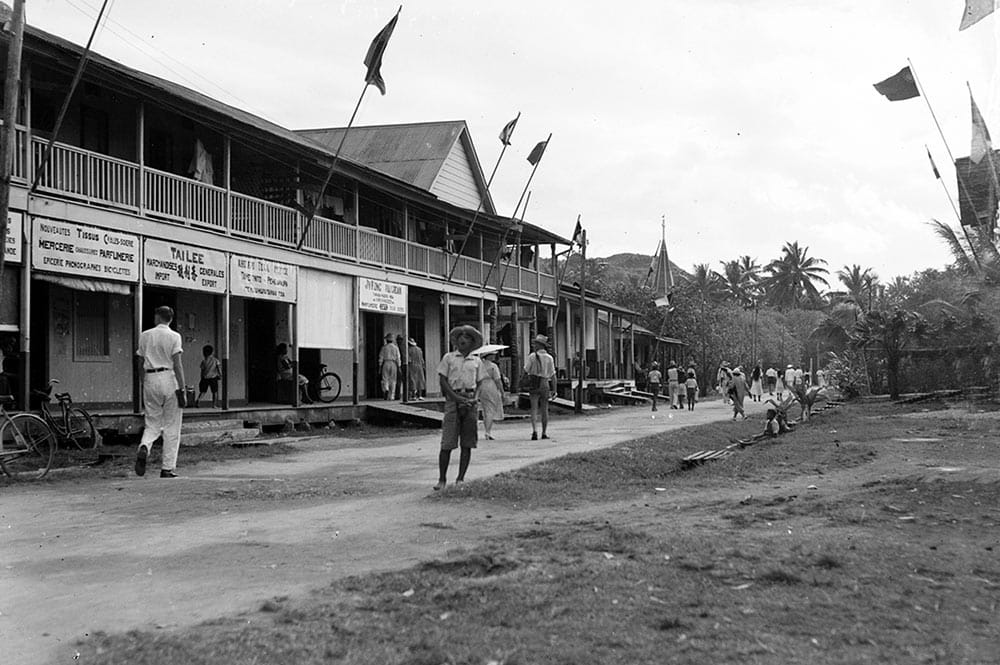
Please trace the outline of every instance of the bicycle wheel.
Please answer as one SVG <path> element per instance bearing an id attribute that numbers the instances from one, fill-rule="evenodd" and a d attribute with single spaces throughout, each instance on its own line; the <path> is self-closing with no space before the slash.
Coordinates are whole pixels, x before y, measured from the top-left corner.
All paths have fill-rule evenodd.
<path id="1" fill-rule="evenodd" d="M 316 388 L 316 396 L 318 400 L 325 403 L 329 403 L 334 401 L 339 397 L 341 390 L 341 381 L 337 374 L 330 372 L 326 372 L 319 378 Z"/>
<path id="2" fill-rule="evenodd" d="M 9 477 L 16 480 L 39 479 L 46 475 L 53 462 L 55 450 L 54 434 L 42 418 L 31 414 L 21 413 L 14 415 L 0 427 L 0 466 Z"/>
<path id="3" fill-rule="evenodd" d="M 71 441 L 81 450 L 87 450 L 95 448 L 98 443 L 98 436 L 89 413 L 80 407 L 71 407 L 68 414 L 69 422 L 69 429 L 66 437 Z"/>

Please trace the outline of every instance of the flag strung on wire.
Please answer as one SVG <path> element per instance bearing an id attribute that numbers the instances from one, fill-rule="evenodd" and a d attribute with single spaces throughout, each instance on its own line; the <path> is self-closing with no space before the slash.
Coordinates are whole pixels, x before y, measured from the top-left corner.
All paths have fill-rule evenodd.
<path id="1" fill-rule="evenodd" d="M 939 171 L 928 148 L 926 148 L 928 157 L 930 161 L 935 178 L 939 180 L 942 178 Z"/>
<path id="2" fill-rule="evenodd" d="M 537 165 L 541 159 L 547 146 L 547 140 L 539 142 L 532 150 L 526 159 L 534 166 Z"/>
<path id="3" fill-rule="evenodd" d="M 511 145 L 511 139 L 519 117 L 519 116 L 506 124 L 501 131 L 499 135 L 499 139 L 503 145 L 507 146 Z"/>
<path id="4" fill-rule="evenodd" d="M 916 97 L 920 94 L 911 70 L 908 65 L 894 75 L 878 83 L 873 84 L 876 91 L 883 95 L 890 101 L 899 101 Z"/>
<path id="5" fill-rule="evenodd" d="M 996 7 L 996 0 L 966 0 L 964 13 L 958 31 L 962 31 L 978 22 L 995 11 Z"/>
<path id="6" fill-rule="evenodd" d="M 982 160 L 992 149 L 990 136 L 984 120 L 970 91 L 970 96 L 972 116 L 972 137 L 970 151 L 970 159 L 975 164 L 979 164 Z"/>
<path id="7" fill-rule="evenodd" d="M 657 307 L 669 307 L 671 303 L 674 281 L 666 247 L 665 240 L 661 239 L 657 252 L 654 256 L 652 282 L 654 301 Z"/>
<path id="8" fill-rule="evenodd" d="M 367 69 L 365 78 L 366 84 L 376 86 L 382 95 L 386 94 L 385 84 L 380 71 L 383 55 L 386 47 L 396 25 L 401 10 L 401 6 L 397 13 L 375 37 L 371 43 L 363 62 Z"/>
<path id="9" fill-rule="evenodd" d="M 582 247 L 583 239 L 583 231 L 581 223 L 578 218 L 571 241 L 572 243 Z"/>

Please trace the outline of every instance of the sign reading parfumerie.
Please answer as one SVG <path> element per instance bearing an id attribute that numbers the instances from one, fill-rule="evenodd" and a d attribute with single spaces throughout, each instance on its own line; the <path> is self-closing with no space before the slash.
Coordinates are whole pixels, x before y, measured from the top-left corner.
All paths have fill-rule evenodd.
<path id="1" fill-rule="evenodd" d="M 32 265 L 34 269 L 91 278 L 137 283 L 139 275 L 139 240 L 137 236 L 99 228 L 74 224 L 42 218 L 34 218 L 32 230 Z"/>
<path id="2" fill-rule="evenodd" d="M 359 290 L 359 308 L 363 310 L 403 316 L 407 315 L 408 290 L 407 286 L 384 281 L 365 278 L 358 278 Z"/>
<path id="3" fill-rule="evenodd" d="M 228 283 L 227 279 L 228 261 L 225 253 L 192 246 L 147 239 L 145 245 L 143 277 L 146 284 L 203 291 L 221 294 L 225 293 Z"/>
<path id="4" fill-rule="evenodd" d="M 295 303 L 297 299 L 297 266 L 238 255 L 230 255 L 230 291 L 232 295 L 244 297 Z"/>

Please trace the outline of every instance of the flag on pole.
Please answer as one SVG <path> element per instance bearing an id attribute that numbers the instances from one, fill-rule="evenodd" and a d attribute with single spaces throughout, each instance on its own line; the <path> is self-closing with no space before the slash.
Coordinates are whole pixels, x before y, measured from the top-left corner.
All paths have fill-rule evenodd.
<path id="1" fill-rule="evenodd" d="M 979 164 L 982 160 L 992 149 L 990 136 L 984 120 L 974 100 L 970 90 L 970 96 L 972 116 L 972 137 L 970 151 L 970 159 L 975 164 Z"/>
<path id="2" fill-rule="evenodd" d="M 583 230 L 580 222 L 578 218 L 572 237 L 571 242 L 580 246 L 582 246 L 583 240 Z"/>
<path id="3" fill-rule="evenodd" d="M 995 11 L 996 7 L 996 0 L 966 0 L 964 13 L 958 30 L 961 31 L 973 25 Z"/>
<path id="4" fill-rule="evenodd" d="M 657 307 L 669 307 L 674 289 L 674 282 L 667 251 L 665 240 L 661 239 L 657 252 L 654 256 L 654 267 L 652 287 L 653 288 L 654 302 Z"/>
<path id="5" fill-rule="evenodd" d="M 534 167 L 541 159 L 547 146 L 547 139 L 538 143 L 532 150 L 527 159 Z"/>
<path id="6" fill-rule="evenodd" d="M 878 83 L 874 84 L 876 91 L 883 95 L 890 101 L 898 101 L 908 99 L 919 96 L 919 91 L 909 66 L 906 66 L 894 75 Z"/>
<path id="7" fill-rule="evenodd" d="M 510 145 L 513 132 L 519 118 L 515 118 L 506 124 L 501 131 L 499 135 L 499 138 L 503 145 L 508 146 Z"/>
<path id="8" fill-rule="evenodd" d="M 386 94 L 385 84 L 380 71 L 383 55 L 386 47 L 396 25 L 401 8 L 397 13 L 375 37 L 372 42 L 364 59 L 364 63 L 367 68 L 365 79 L 367 84 L 376 86 L 382 95 Z"/>
<path id="9" fill-rule="evenodd" d="M 939 180 L 941 179 L 940 172 L 936 166 L 928 147 L 927 149 L 925 145 L 925 149 L 927 150 L 927 154 L 930 161 L 935 178 Z"/>

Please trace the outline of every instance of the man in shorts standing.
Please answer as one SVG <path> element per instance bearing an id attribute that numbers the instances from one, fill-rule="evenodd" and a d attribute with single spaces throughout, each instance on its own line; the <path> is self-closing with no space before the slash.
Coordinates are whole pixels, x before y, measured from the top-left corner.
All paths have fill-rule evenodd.
<path id="1" fill-rule="evenodd" d="M 167 306 L 156 307 L 154 315 L 155 327 L 144 331 L 140 335 L 136 355 L 139 360 L 143 379 L 144 427 L 135 462 L 135 471 L 138 476 L 144 476 L 149 451 L 154 441 L 162 435 L 163 445 L 160 478 L 176 478 L 175 469 L 180 440 L 182 409 L 186 404 L 183 389 L 185 382 L 181 359 L 182 345 L 181 335 L 169 327 L 173 317 L 173 309 Z"/>
<path id="2" fill-rule="evenodd" d="M 483 338 L 477 329 L 468 324 L 451 329 L 449 337 L 452 351 L 444 355 L 437 368 L 441 391 L 446 399 L 442 427 L 441 450 L 439 454 L 439 480 L 433 489 L 440 490 L 446 486 L 446 477 L 452 451 L 461 446 L 458 476 L 455 482 L 463 482 L 471 457 L 471 450 L 477 447 L 478 431 L 477 423 L 478 409 L 478 391 L 481 383 L 489 379 L 478 356 L 469 353 L 482 346 Z"/>

